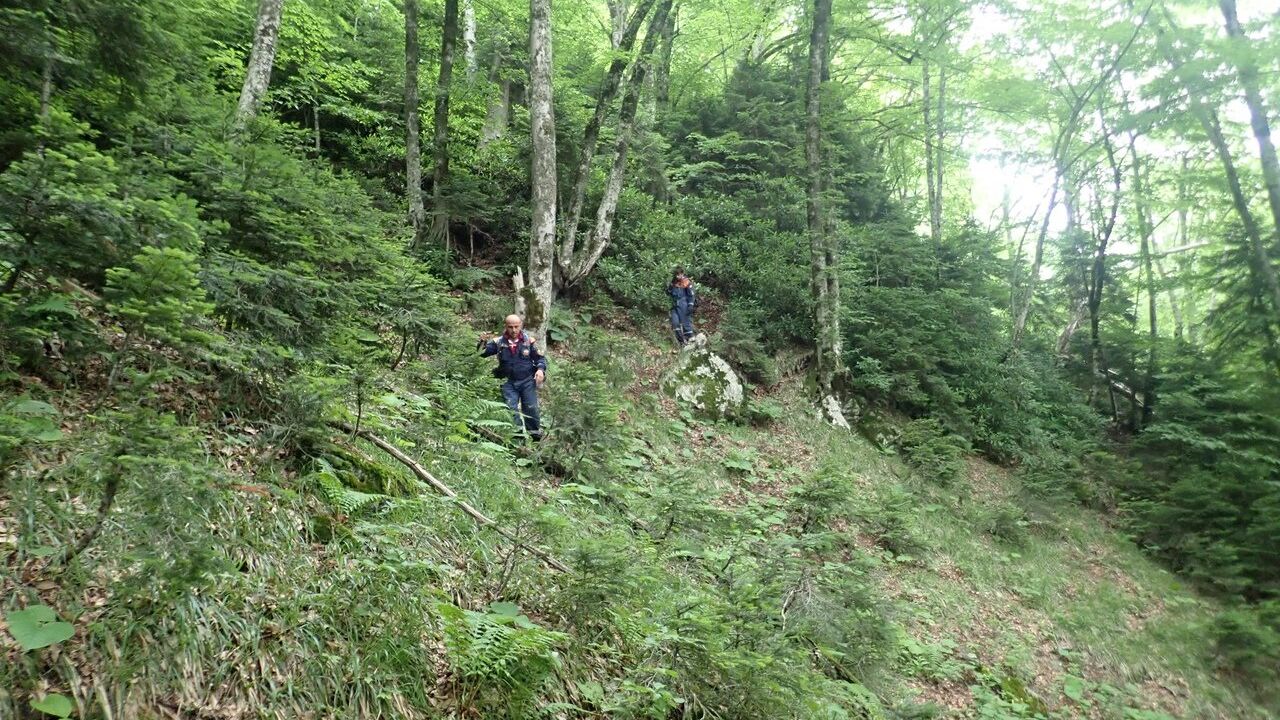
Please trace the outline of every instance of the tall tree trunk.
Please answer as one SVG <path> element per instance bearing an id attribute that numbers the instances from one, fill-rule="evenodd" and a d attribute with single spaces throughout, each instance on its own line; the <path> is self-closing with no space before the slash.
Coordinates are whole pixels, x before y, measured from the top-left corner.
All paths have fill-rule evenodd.
<path id="1" fill-rule="evenodd" d="M 1136 216 L 1139 224 L 1141 260 L 1145 277 L 1145 286 L 1147 297 L 1148 327 L 1148 344 L 1140 421 L 1143 427 L 1149 423 L 1154 405 L 1154 391 L 1157 357 L 1158 326 L 1157 321 L 1156 285 L 1154 278 L 1152 245 L 1154 229 L 1148 204 L 1141 163 L 1136 146 L 1136 133 L 1131 130 L 1129 134 L 1129 151 L 1133 177 L 1133 193 Z"/>
<path id="2" fill-rule="evenodd" d="M 466 79 L 469 85 L 474 82 L 477 69 L 476 38 L 477 30 L 477 24 L 474 6 L 474 0 L 463 0 L 463 15 L 464 19 L 463 34 Z"/>
<path id="3" fill-rule="evenodd" d="M 675 5 L 669 13 L 666 22 L 663 26 L 660 40 L 658 60 L 655 71 L 654 93 L 656 109 L 660 116 L 664 116 L 669 109 L 670 99 L 670 73 L 673 53 L 675 30 L 679 6 Z"/>
<path id="4" fill-rule="evenodd" d="M 614 216 L 625 176 L 626 161 L 630 140 L 634 129 L 640 96 L 653 52 L 672 5 L 672 0 L 662 0 L 649 22 L 644 40 L 627 82 L 620 112 L 612 163 L 599 206 L 594 231 L 585 238 L 583 250 L 579 257 L 561 253 L 569 269 L 563 280 L 566 287 L 575 285 L 587 276 L 606 249 L 610 240 Z"/>
<path id="5" fill-rule="evenodd" d="M 935 219 L 934 209 L 936 194 L 935 188 L 933 112 L 933 102 L 931 82 L 931 68 L 928 58 L 921 58 L 921 64 L 923 123 L 923 136 L 926 176 L 926 190 L 931 239 L 936 243 L 940 242 L 941 230 Z"/>
<path id="6" fill-rule="evenodd" d="M 1251 48 L 1238 19 L 1235 0 L 1218 0 L 1225 21 L 1227 33 L 1235 46 L 1233 54 L 1240 83 L 1245 92 L 1246 103 L 1250 112 L 1252 129 L 1259 148 L 1264 181 L 1272 215 L 1274 232 L 1280 237 L 1280 165 L 1272 138 L 1271 130 L 1259 86 L 1259 70 Z"/>
<path id="7" fill-rule="evenodd" d="M 933 164 L 935 173 L 934 190 L 935 194 L 931 204 L 931 227 L 936 228 L 934 240 L 939 243 L 942 238 L 944 159 L 944 145 L 946 138 L 945 113 L 946 109 L 946 65 L 940 65 L 938 69 L 937 108 L 935 119 L 936 128 L 934 146 L 935 159 Z"/>
<path id="8" fill-rule="evenodd" d="M 1160 278 L 1160 282 L 1165 286 L 1174 322 L 1174 340 L 1183 340 L 1185 321 L 1181 302 L 1172 283 L 1170 276 L 1160 259 L 1160 249 L 1156 239 L 1153 234 L 1150 239 L 1150 251 L 1154 260 L 1154 266 Z"/>
<path id="9" fill-rule="evenodd" d="M 1088 305 L 1089 309 L 1092 376 L 1093 388 L 1100 381 L 1106 383 L 1110 389 L 1109 369 L 1100 339 L 1100 310 L 1106 282 L 1106 260 L 1109 243 L 1114 230 L 1123 193 L 1123 175 L 1100 107 L 1100 119 L 1103 135 L 1103 145 L 1108 164 L 1111 170 L 1113 187 L 1109 215 L 1102 210 L 1101 187 L 1095 188 L 1093 195 L 1097 204 L 1097 221 L 1095 225 L 1095 247 L 1090 275 Z M 1113 416 L 1117 417 L 1114 405 L 1114 397 L 1108 389 L 1113 407 Z"/>
<path id="10" fill-rule="evenodd" d="M 444 189 L 448 182 L 449 170 L 449 108 L 452 73 L 458 25 L 458 0 L 445 0 L 441 47 L 441 58 L 435 94 L 433 146 L 433 197 L 432 220 L 430 235 L 433 244 L 442 244 L 447 252 L 451 249 L 449 231 L 450 220 Z"/>
<path id="11" fill-rule="evenodd" d="M 511 106 L 511 79 L 503 72 L 507 51 L 507 47 L 504 40 L 495 52 L 489 80 L 498 84 L 498 95 L 488 106 L 479 144 L 481 148 L 503 136 L 508 126 Z"/>
<path id="12" fill-rule="evenodd" d="M 600 130 L 607 115 L 611 103 L 618 93 L 624 70 L 628 63 L 626 55 L 630 52 L 642 24 L 655 0 L 641 0 L 624 29 L 615 56 L 607 70 L 592 118 L 588 122 L 584 130 L 579 160 L 575 174 L 564 238 L 561 244 L 557 265 L 558 272 L 563 278 L 571 274 L 576 252 L 577 235 L 585 202 L 586 188 L 589 181 L 592 162 L 597 148 Z"/>
<path id="13" fill-rule="evenodd" d="M 246 73 L 236 113 L 236 127 L 241 129 L 256 116 L 262 100 L 268 89 L 278 42 L 278 37 L 284 0 L 260 0 L 258 9 L 254 40 L 248 61 Z"/>
<path id="14" fill-rule="evenodd" d="M 807 220 L 810 245 L 810 281 L 814 307 L 815 355 L 815 373 L 821 406 L 832 424 L 848 425 L 834 400 L 834 379 L 841 368 L 840 346 L 838 264 L 828 232 L 823 199 L 823 174 L 821 118 L 821 92 L 826 70 L 832 0 L 814 0 L 806 88 L 806 121 L 805 150 L 808 178 L 807 201 Z"/>
<path id="15" fill-rule="evenodd" d="M 1011 344 L 1014 348 L 1018 347 L 1024 335 L 1041 268 L 1043 261 L 1043 250 L 1053 212 L 1059 202 L 1059 190 L 1062 180 L 1062 175 L 1059 171 L 1055 176 L 1050 195 L 1047 209 L 1041 223 L 1035 246 L 1031 268 L 1021 292 L 1017 293 L 1013 306 L 1014 322 L 1011 334 Z"/>
<path id="16" fill-rule="evenodd" d="M 625 32 L 626 27 L 627 9 L 627 4 L 626 0 L 606 0 L 606 4 L 608 8 L 610 16 L 610 33 L 611 47 L 614 51 L 620 49 Z"/>
<path id="17" fill-rule="evenodd" d="M 552 88 L 552 71 L 551 0 L 530 0 L 530 112 L 532 141 L 531 190 L 532 215 L 529 259 L 528 285 L 519 291 L 524 309 L 526 331 L 544 345 L 554 289 L 555 238 L 557 186 L 555 125 Z"/>
<path id="18" fill-rule="evenodd" d="M 405 0 L 404 8 L 405 22 L 405 68 L 404 108 L 406 124 L 406 192 L 409 209 L 409 218 L 413 231 L 412 244 L 416 246 L 426 230 L 426 217 L 422 189 L 421 142 L 420 138 L 418 70 L 419 66 L 418 17 L 418 0 Z"/>
<path id="19" fill-rule="evenodd" d="M 676 20 L 679 6 L 674 4 L 662 28 L 657 61 L 654 69 L 652 98 L 653 118 L 651 129 L 655 134 L 659 134 L 670 107 L 670 71 L 673 53 Z M 647 189 L 656 203 L 667 203 L 670 199 L 670 191 L 667 174 L 666 146 L 659 138 L 654 151 L 650 154 L 649 179 Z"/>
<path id="20" fill-rule="evenodd" d="M 1176 51 L 1164 28 L 1157 27 L 1158 47 L 1173 70 L 1179 83 L 1187 94 L 1189 107 L 1203 128 L 1223 168 L 1234 207 L 1248 237 L 1256 271 L 1271 302 L 1273 319 L 1280 318 L 1280 281 L 1271 260 L 1258 223 L 1249 207 L 1229 146 L 1220 126 L 1216 112 L 1205 104 L 1202 97 L 1195 91 L 1195 77 L 1189 77 L 1184 62 L 1176 55 Z M 1177 28 L 1167 8 L 1164 12 L 1164 20 L 1170 29 Z"/>

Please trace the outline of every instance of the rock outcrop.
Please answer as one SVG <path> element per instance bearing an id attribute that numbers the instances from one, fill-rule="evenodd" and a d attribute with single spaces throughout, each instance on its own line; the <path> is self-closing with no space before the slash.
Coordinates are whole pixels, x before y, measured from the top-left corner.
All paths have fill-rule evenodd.
<path id="1" fill-rule="evenodd" d="M 710 350 L 706 335 L 699 333 L 683 347 L 674 366 L 663 375 L 662 388 L 680 403 L 689 408 L 697 415 L 714 420 L 723 419 L 739 412 L 745 403 L 745 395 L 742 382 L 728 362 Z"/>

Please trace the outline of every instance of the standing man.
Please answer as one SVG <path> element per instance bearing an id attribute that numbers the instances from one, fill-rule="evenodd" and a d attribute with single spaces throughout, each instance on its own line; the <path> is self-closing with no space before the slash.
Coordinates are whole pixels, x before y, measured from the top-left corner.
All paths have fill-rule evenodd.
<path id="1" fill-rule="evenodd" d="M 673 278 L 665 290 L 672 300 L 670 319 L 673 332 L 679 345 L 682 346 L 693 337 L 692 314 L 697 302 L 696 296 L 691 280 L 685 273 L 683 269 L 678 267 L 673 272 Z"/>
<path id="2" fill-rule="evenodd" d="M 522 319 L 513 313 L 505 318 L 505 329 L 502 335 L 495 339 L 490 335 L 482 335 L 477 347 L 482 349 L 482 358 L 498 354 L 498 365 L 494 372 L 495 377 L 506 379 L 500 388 L 505 401 L 512 412 L 515 426 L 524 430 L 536 441 L 541 439 L 540 420 L 538 406 L 537 389 L 544 383 L 547 366 L 547 361 L 535 344 L 535 340 L 522 331 Z"/>

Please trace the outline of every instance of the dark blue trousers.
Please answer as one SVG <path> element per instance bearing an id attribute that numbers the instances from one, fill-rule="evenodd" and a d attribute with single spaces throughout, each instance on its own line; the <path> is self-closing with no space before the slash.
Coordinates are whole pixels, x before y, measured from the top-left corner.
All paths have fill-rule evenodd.
<path id="1" fill-rule="evenodd" d="M 678 342 L 682 345 L 687 341 L 693 337 L 694 333 L 691 316 L 692 312 L 691 308 L 685 303 L 678 303 L 670 310 L 670 320 L 673 332 Z"/>
<path id="2" fill-rule="evenodd" d="M 506 380 L 501 387 L 501 392 L 508 407 L 513 413 L 513 421 L 516 427 L 524 429 L 534 439 L 540 438 L 540 420 L 536 384 L 533 376 L 523 380 Z"/>

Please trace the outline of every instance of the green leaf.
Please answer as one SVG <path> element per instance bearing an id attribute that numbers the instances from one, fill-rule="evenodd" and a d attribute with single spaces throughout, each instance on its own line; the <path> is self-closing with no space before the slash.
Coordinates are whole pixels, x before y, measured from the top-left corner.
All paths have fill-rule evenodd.
<path id="1" fill-rule="evenodd" d="M 51 405 L 45 402 L 27 398 L 15 402 L 7 409 L 14 414 L 45 416 L 57 416 L 57 410 Z"/>
<path id="2" fill-rule="evenodd" d="M 8 613 L 6 617 L 11 635 L 25 651 L 42 648 L 65 641 L 74 635 L 74 628 L 71 624 L 60 620 L 52 608 L 44 605 L 35 605 L 26 609 Z"/>
<path id="3" fill-rule="evenodd" d="M 39 700 L 32 700 L 30 704 L 36 710 L 52 716 L 63 718 L 69 717 L 74 708 L 71 700 L 60 694 L 52 693 Z"/>
<path id="4" fill-rule="evenodd" d="M 62 438 L 62 433 L 60 429 L 56 428 L 48 428 L 37 433 L 34 437 L 35 441 L 46 442 L 50 442 L 58 440 Z"/>
<path id="5" fill-rule="evenodd" d="M 493 614 L 511 617 L 515 617 L 520 614 L 520 610 L 519 606 L 513 603 L 502 601 L 494 602 L 489 605 L 489 612 Z"/>
<path id="6" fill-rule="evenodd" d="M 1086 688 L 1085 680 L 1068 674 L 1064 679 L 1063 693 L 1069 698 L 1077 702 L 1083 702 Z"/>

